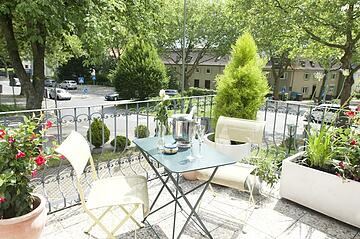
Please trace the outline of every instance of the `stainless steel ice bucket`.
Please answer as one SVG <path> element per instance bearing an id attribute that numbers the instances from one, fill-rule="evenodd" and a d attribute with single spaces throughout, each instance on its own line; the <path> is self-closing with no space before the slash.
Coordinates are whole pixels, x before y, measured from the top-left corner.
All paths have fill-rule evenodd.
<path id="1" fill-rule="evenodd" d="M 173 115 L 173 119 L 172 123 L 173 129 L 173 137 L 177 143 L 179 148 L 180 147 L 189 147 L 194 134 L 195 128 L 195 124 L 196 124 L 194 120 L 188 118 L 188 115 L 183 114 L 179 114 L 177 115 Z"/>

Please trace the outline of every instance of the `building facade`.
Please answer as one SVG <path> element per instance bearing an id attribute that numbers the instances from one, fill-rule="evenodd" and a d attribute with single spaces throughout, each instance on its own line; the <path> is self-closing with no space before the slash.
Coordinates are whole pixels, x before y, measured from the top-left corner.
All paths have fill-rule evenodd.
<path id="1" fill-rule="evenodd" d="M 294 92 L 303 94 L 303 99 L 308 99 L 319 96 L 323 79 L 316 79 L 316 72 L 324 73 L 324 69 L 316 62 L 305 60 L 295 60 L 292 64 L 280 78 L 280 91 L 289 93 Z M 189 79 L 189 83 L 190 87 L 196 87 L 210 89 L 216 89 L 216 80 L 217 75 L 222 74 L 224 69 L 230 58 L 229 56 L 219 57 L 215 57 L 206 55 L 200 62 Z M 325 87 L 326 95 L 334 97 L 340 93 L 341 88 L 339 82 L 341 73 L 338 68 L 334 68 L 327 76 Z M 179 57 L 175 60 L 177 58 L 163 57 L 164 64 L 169 68 L 171 68 L 180 74 L 182 68 L 181 61 Z M 274 80 L 271 73 L 271 64 L 269 61 L 263 69 L 266 74 L 270 87 L 274 89 Z M 191 62 L 192 58 L 189 59 L 191 60 L 186 63 L 186 67 L 191 67 L 193 62 Z M 180 79 L 181 74 L 178 75 Z"/>

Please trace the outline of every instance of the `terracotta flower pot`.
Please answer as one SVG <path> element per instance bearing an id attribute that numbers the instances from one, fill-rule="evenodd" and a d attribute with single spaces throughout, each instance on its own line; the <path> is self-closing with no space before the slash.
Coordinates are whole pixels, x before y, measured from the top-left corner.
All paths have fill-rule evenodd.
<path id="1" fill-rule="evenodd" d="M 13 239 L 35 239 L 39 238 L 44 227 L 46 222 L 47 215 L 47 211 L 45 207 L 46 199 L 42 196 L 38 194 L 32 194 L 35 196 L 34 207 L 35 209 L 29 213 L 22 216 L 17 217 L 8 219 L 4 219 L 0 220 L 0 238 Z"/>

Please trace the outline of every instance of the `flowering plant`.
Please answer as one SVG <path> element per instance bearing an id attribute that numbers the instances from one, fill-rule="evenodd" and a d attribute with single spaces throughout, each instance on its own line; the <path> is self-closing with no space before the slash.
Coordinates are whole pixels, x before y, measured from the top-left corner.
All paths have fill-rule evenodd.
<path id="1" fill-rule="evenodd" d="M 356 181 L 360 181 L 360 134 L 359 130 L 360 122 L 360 107 L 359 105 L 355 111 L 345 111 L 344 114 L 349 121 L 347 125 L 340 127 L 333 127 L 333 124 L 327 126 L 323 124 L 319 131 L 313 130 L 309 135 L 307 141 L 306 153 L 307 159 L 307 164 L 313 167 L 319 168 L 325 171 L 336 174 L 338 176 L 344 179 L 351 179 Z"/>
<path id="2" fill-rule="evenodd" d="M 43 146 L 48 140 L 44 138 L 44 134 L 52 125 L 52 121 L 43 122 L 43 115 L 38 118 L 33 117 L 31 118 L 24 117 L 24 123 L 21 123 L 18 128 L 12 129 L 0 126 L 0 220 L 20 216 L 25 214 L 34 209 L 32 207 L 34 198 L 31 194 L 34 188 L 30 185 L 30 179 L 35 176 L 38 170 L 44 167 L 44 166 L 50 158 L 59 158 L 53 154 L 53 148 L 44 150 Z"/>
<path id="3" fill-rule="evenodd" d="M 168 116 L 167 107 L 171 104 L 170 99 L 168 95 L 167 96 L 164 89 L 162 89 L 161 91 L 160 89 L 159 95 L 161 99 L 157 106 L 157 110 L 155 118 L 161 125 L 165 127 L 166 131 L 170 130 L 169 129 L 168 122 Z M 160 132 L 162 129 L 162 127 L 160 127 Z"/>

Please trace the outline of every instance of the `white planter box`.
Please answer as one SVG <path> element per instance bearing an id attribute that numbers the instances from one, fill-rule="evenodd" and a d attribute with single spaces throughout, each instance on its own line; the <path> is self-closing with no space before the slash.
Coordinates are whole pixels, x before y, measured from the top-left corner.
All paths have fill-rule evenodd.
<path id="1" fill-rule="evenodd" d="M 295 163 L 294 160 L 302 157 L 304 152 L 301 152 L 288 158 L 283 161 L 280 182 L 280 196 L 322 213 L 326 215 L 360 228 L 360 183 L 352 180 L 345 181 L 335 175 L 331 174 Z"/>

